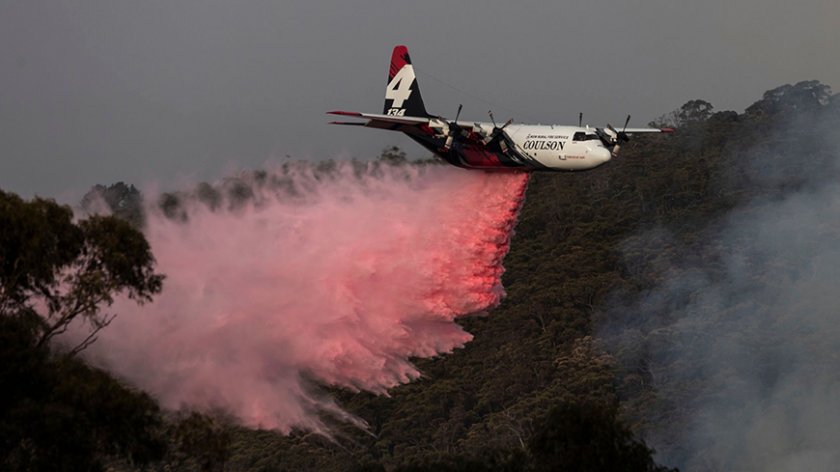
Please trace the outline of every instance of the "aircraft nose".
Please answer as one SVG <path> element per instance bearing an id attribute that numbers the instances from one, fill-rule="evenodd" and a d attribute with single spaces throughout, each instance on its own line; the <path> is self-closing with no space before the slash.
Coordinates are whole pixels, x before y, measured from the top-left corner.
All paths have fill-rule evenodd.
<path id="1" fill-rule="evenodd" d="M 600 165 L 610 161 L 612 156 L 610 151 L 607 149 L 602 147 L 598 147 L 591 150 L 590 154 L 593 159 L 597 164 L 595 165 Z"/>

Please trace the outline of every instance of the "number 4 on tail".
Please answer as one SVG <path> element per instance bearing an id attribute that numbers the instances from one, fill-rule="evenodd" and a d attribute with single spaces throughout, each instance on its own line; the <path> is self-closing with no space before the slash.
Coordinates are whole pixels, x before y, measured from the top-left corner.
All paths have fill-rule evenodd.
<path id="1" fill-rule="evenodd" d="M 403 113 L 395 113 L 395 110 L 402 108 L 404 101 L 408 99 L 412 92 L 411 87 L 415 80 L 415 76 L 413 68 L 410 64 L 405 64 L 393 78 L 387 86 L 386 91 L 385 98 L 393 100 L 392 107 L 388 114 L 391 115 L 398 115 L 402 116 Z"/>

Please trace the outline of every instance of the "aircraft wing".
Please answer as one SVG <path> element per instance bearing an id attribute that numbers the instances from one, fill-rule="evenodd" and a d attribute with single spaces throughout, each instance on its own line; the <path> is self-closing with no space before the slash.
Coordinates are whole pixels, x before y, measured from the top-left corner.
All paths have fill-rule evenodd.
<path id="1" fill-rule="evenodd" d="M 623 130 L 626 134 L 649 133 L 673 133 L 675 129 L 671 128 L 627 128 Z"/>
<path id="2" fill-rule="evenodd" d="M 332 111 L 327 114 L 353 117 L 368 120 L 367 122 L 346 122 L 334 121 L 329 124 L 347 125 L 366 126 L 380 128 L 387 128 L 396 125 L 429 125 L 430 119 L 426 118 L 407 116 L 397 116 L 378 114 L 365 113 L 341 111 Z"/>

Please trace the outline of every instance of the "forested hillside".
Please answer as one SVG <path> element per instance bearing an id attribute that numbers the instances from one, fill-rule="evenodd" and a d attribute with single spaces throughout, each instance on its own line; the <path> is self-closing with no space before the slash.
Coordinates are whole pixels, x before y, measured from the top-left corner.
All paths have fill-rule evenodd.
<path id="1" fill-rule="evenodd" d="M 682 364 L 697 359 L 671 347 L 685 338 L 668 338 L 678 314 L 694 304 L 707 285 L 668 285 L 671 280 L 684 281 L 701 267 L 704 281 L 727 280 L 734 246 L 750 247 L 750 235 L 731 236 L 732 221 L 753 213 L 754 202 L 779 202 L 808 188 L 837 180 L 840 127 L 840 100 L 818 81 L 808 81 L 771 90 L 744 112 L 715 111 L 710 103 L 694 99 L 657 122 L 678 127 L 674 136 L 641 136 L 624 147 L 620 158 L 587 173 L 533 173 L 502 278 L 508 294 L 500 306 L 485 315 L 460 320 L 475 340 L 450 355 L 416 361 L 424 377 L 381 396 L 337 390 L 331 391 L 343 408 L 369 423 L 368 431 L 338 422 L 332 438 L 303 433 L 286 436 L 237 426 L 221 412 L 210 416 L 164 413 L 147 397 L 38 343 L 30 312 L 23 316 L 1 303 L 4 327 L 1 365 L 36 365 L 30 370 L 4 368 L 2 384 L 21 386 L 5 390 L 0 418 L 0 468 L 18 470 L 42 469 L 46 447 L 78 418 L 93 435 L 78 445 L 79 463 L 123 469 L 248 470 L 661 470 L 679 465 L 695 470 L 728 470 L 740 462 L 712 461 L 701 465 L 679 440 L 699 408 L 715 395 L 715 386 L 694 371 L 677 382 L 662 381 L 662 376 L 691 370 Z M 123 186 L 97 189 L 114 213 L 142 226 L 142 214 L 117 202 L 137 202 L 135 188 Z M 745 288 L 774 282 L 773 269 L 790 261 L 771 253 L 759 264 L 747 265 Z M 79 384 L 96 386 L 91 398 L 124 398 L 125 404 L 104 403 L 104 416 L 95 416 L 91 406 L 73 395 Z M 108 425 L 120 418 L 123 436 L 139 428 L 137 439 L 108 443 Z M 739 298 L 737 305 L 706 303 L 733 317 L 741 316 L 746 302 Z M 649 440 L 669 448 L 654 464 Z M 65 423 L 29 424 L 31 417 L 59 418 Z M 10 272 L 7 262 L 16 255 L 0 251 L 0 268 Z M 7 297 L 17 282 L 5 276 L 2 296 Z M 387 160 L 402 165 L 397 152 L 391 150 Z M 824 231 L 826 239 L 838 236 L 832 227 Z M 784 359 L 768 357 L 764 363 L 784 363 Z M 2 214 L 4 236 L 9 215 Z M 750 313 L 761 313 L 762 307 L 749 307 Z"/>

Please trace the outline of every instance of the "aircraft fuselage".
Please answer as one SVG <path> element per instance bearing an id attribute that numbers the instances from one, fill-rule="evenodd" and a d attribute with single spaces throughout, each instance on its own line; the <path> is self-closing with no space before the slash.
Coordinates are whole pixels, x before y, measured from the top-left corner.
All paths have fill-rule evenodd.
<path id="1" fill-rule="evenodd" d="M 463 168 L 494 170 L 516 169 L 531 170 L 577 171 L 591 169 L 611 160 L 611 153 L 597 136 L 594 129 L 569 126 L 547 125 L 509 125 L 504 133 L 492 142 L 485 144 L 480 137 L 490 136 L 494 128 L 493 123 L 479 122 L 458 122 L 461 133 L 465 139 L 455 140 L 448 148 L 445 144 L 449 129 L 445 122 L 438 128 L 433 119 L 429 130 L 410 128 L 402 129 L 410 137 L 449 163 Z"/>

